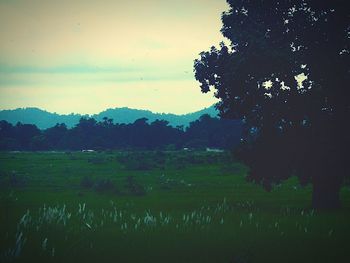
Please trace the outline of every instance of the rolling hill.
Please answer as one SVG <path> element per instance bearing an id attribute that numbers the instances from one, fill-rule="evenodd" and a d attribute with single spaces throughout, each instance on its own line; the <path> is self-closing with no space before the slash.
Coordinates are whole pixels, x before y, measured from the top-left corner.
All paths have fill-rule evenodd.
<path id="1" fill-rule="evenodd" d="M 131 123 L 140 118 L 146 118 L 151 122 L 157 119 L 167 120 L 174 127 L 181 125 L 188 126 L 190 122 L 197 119 L 204 114 L 208 114 L 211 116 L 217 116 L 218 112 L 213 106 L 191 113 L 180 115 L 165 113 L 156 113 L 146 110 L 133 109 L 125 107 L 121 108 L 107 109 L 97 114 L 89 115 L 73 114 L 61 114 L 53 113 L 37 108 L 32 107 L 26 108 L 20 108 L 12 110 L 0 110 L 0 120 L 4 120 L 14 125 L 18 122 L 25 124 L 34 124 L 41 129 L 45 129 L 53 126 L 57 123 L 65 123 L 70 128 L 76 125 L 81 117 L 92 117 L 99 121 L 100 121 L 105 117 L 113 119 L 114 123 Z"/>

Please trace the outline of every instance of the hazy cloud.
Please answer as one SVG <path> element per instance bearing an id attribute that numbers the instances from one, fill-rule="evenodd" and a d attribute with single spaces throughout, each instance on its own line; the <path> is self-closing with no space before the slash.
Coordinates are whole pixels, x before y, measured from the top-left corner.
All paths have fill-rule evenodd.
<path id="1" fill-rule="evenodd" d="M 46 109 L 54 104 L 57 112 L 80 111 L 92 112 L 93 108 L 101 108 L 121 106 L 147 107 L 170 112 L 184 112 L 212 104 L 215 99 L 202 95 L 193 75 L 193 61 L 199 53 L 222 40 L 220 14 L 227 8 L 225 0 L 157 0 L 103 1 L 81 0 L 72 1 L 64 0 L 59 1 L 47 0 L 22 0 L 7 1 L 1 0 L 0 5 L 0 89 L 1 101 L 0 108 L 8 108 L 46 105 Z M 18 98 L 10 93 L 15 90 L 26 90 L 24 99 L 24 93 L 18 93 Z M 167 96 L 173 100 L 167 104 L 158 104 Z M 109 92 L 109 97 L 99 96 L 98 91 L 102 93 Z M 186 99 L 190 95 L 197 103 L 192 103 Z M 80 95 L 84 89 L 93 91 Z M 153 93 L 154 86 L 159 90 Z M 138 93 L 142 86 L 143 93 Z M 113 100 L 117 103 L 111 106 Z"/>

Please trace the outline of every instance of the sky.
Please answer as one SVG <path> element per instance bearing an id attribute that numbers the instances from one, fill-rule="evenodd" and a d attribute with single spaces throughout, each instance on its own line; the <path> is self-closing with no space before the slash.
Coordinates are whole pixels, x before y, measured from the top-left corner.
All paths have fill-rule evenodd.
<path id="1" fill-rule="evenodd" d="M 125 107 L 180 114 L 191 112 L 210 106 L 217 101 L 212 94 L 202 94 L 194 77 L 193 62 L 200 52 L 208 50 L 212 45 L 216 46 L 224 39 L 220 32 L 221 26 L 221 13 L 229 8 L 224 0 L 95 0 L 0 0 L 0 109 L 12 109 L 22 107 L 38 107 L 52 112 L 93 114 L 108 108 Z"/>

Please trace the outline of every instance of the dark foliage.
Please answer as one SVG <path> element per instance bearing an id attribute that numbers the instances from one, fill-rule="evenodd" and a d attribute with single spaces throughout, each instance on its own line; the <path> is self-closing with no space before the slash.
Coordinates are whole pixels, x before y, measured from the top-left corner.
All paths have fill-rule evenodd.
<path id="1" fill-rule="evenodd" d="M 195 77 L 201 84 L 202 91 L 207 92 L 212 88 L 216 89 L 215 96 L 221 100 L 217 105 L 221 116 L 229 118 L 240 118 L 245 122 L 244 141 L 236 155 L 250 167 L 248 179 L 261 184 L 268 190 L 275 184 L 294 175 L 298 176 L 302 184 L 313 183 L 313 207 L 318 208 L 328 208 L 340 206 L 339 191 L 345 176 L 349 175 L 349 170 L 346 166 L 349 161 L 349 127 L 346 123 L 350 110 L 348 85 L 350 73 L 349 67 L 350 17 L 347 1 L 295 0 L 273 1 L 259 0 L 255 1 L 227 0 L 231 9 L 222 15 L 223 26 L 221 32 L 231 41 L 230 46 L 221 43 L 219 48 L 212 47 L 209 51 L 201 53 L 199 59 L 195 60 Z M 295 76 L 303 73 L 308 77 L 301 85 L 297 83 Z"/>
<path id="2" fill-rule="evenodd" d="M 99 178 L 95 180 L 94 180 L 89 176 L 85 176 L 81 179 L 80 186 L 83 188 L 88 189 L 92 189 L 99 193 L 111 192 L 119 194 L 119 191 L 115 184 L 113 183 L 111 179 L 107 178 Z"/>
<path id="3" fill-rule="evenodd" d="M 131 124 L 114 124 L 112 119 L 105 118 L 100 123 L 92 118 L 81 118 L 79 122 L 75 127 L 68 129 L 65 124 L 56 124 L 54 127 L 41 131 L 36 126 L 18 123 L 16 127 L 5 121 L 0 121 L 0 150 L 80 150 L 87 149 L 100 150 L 123 149 L 153 150 L 160 149 L 175 150 L 185 146 L 195 148 L 215 147 L 220 148 L 226 148 L 239 142 L 241 134 L 241 122 L 237 121 L 223 120 L 204 115 L 198 120 L 191 123 L 189 127 L 185 130 L 181 127 L 173 128 L 167 121 L 161 120 L 157 120 L 151 123 L 145 118 L 139 119 Z M 91 162 L 95 163 L 99 160 L 90 160 Z M 138 169 L 144 169 L 148 167 L 141 167 Z"/>
<path id="4" fill-rule="evenodd" d="M 112 191 L 116 191 L 116 189 L 113 183 L 110 179 L 106 179 L 100 178 L 94 184 L 94 186 L 93 186 L 96 191 L 101 193 L 104 192 Z"/>
<path id="5" fill-rule="evenodd" d="M 138 196 L 142 196 L 146 194 L 146 192 L 143 186 L 137 182 L 133 176 L 129 176 L 127 177 L 126 178 L 126 182 L 125 186 L 128 191 L 129 194 Z"/>
<path id="6" fill-rule="evenodd" d="M 204 148 L 208 147 L 217 148 L 232 148 L 236 146 L 240 141 L 241 136 L 242 132 L 242 125 L 241 121 L 237 120 L 233 120 L 213 118 L 206 114 L 201 116 L 197 121 L 191 122 L 189 127 L 187 128 L 185 136 L 186 136 L 186 146 L 190 148 Z"/>

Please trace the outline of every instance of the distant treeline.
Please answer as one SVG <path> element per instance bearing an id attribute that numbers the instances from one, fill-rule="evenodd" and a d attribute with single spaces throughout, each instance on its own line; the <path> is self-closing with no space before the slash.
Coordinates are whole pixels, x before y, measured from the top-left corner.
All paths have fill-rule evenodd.
<path id="1" fill-rule="evenodd" d="M 142 149 L 146 150 L 163 149 L 173 150 L 185 147 L 198 149 L 207 147 L 228 149 L 233 147 L 239 143 L 242 132 L 242 123 L 238 120 L 231 120 L 215 118 L 205 114 L 197 120 L 190 123 L 189 127 L 185 128 L 182 126 L 175 127 L 170 126 L 168 121 L 162 120 L 157 120 L 151 123 L 145 118 L 138 119 L 133 124 L 122 124 L 114 123 L 112 119 L 104 118 L 103 121 L 98 122 L 93 118 L 82 117 L 77 125 L 69 130 L 64 123 L 57 124 L 53 127 L 43 130 L 38 129 L 35 125 L 18 123 L 13 125 L 4 120 L 0 122 L 0 150 L 27 150 L 31 151 L 42 150 L 76 150 L 91 149 L 95 150 L 130 149 Z"/>

